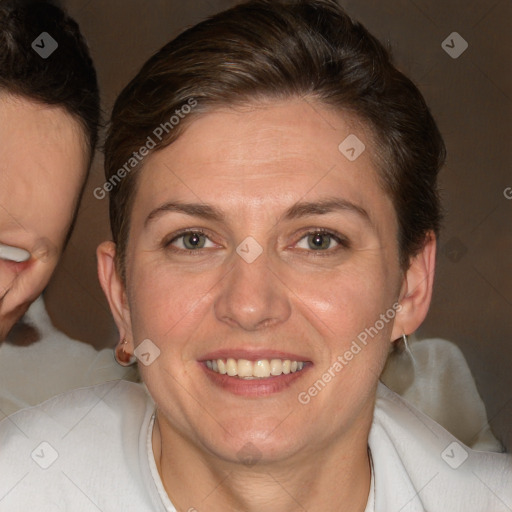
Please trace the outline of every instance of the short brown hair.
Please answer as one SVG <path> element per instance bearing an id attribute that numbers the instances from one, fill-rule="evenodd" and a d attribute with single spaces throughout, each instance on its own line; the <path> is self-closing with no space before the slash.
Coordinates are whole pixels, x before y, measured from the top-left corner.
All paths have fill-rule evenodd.
<path id="1" fill-rule="evenodd" d="M 198 102 L 198 108 L 159 141 L 153 152 L 173 142 L 194 117 L 217 107 L 249 103 L 262 99 L 308 98 L 325 105 L 353 115 L 371 129 L 383 188 L 392 200 L 398 218 L 400 263 L 406 269 L 410 258 L 422 248 L 430 231 L 438 235 L 441 216 L 436 176 L 445 159 L 445 147 L 435 122 L 420 92 L 412 82 L 394 67 L 384 46 L 359 23 L 353 20 L 332 0 L 252 0 L 220 13 L 185 31 L 150 58 L 119 96 L 115 104 L 105 148 L 105 173 L 108 181 L 144 143 L 155 127 L 192 98 Z M 110 193 L 110 218 L 113 238 L 117 246 L 117 265 L 124 279 L 126 245 L 128 237 L 131 206 L 136 188 L 136 171 L 125 177 Z"/>

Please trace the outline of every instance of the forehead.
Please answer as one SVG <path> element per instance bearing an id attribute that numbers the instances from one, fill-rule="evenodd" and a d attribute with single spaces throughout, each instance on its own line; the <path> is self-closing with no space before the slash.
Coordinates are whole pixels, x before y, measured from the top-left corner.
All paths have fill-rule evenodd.
<path id="1" fill-rule="evenodd" d="M 87 156 L 88 149 L 84 130 L 79 122 L 62 107 L 44 104 L 31 99 L 0 91 L 0 131 L 1 137 L 0 152 L 3 161 L 8 160 L 10 165 L 16 162 L 35 154 L 33 160 L 40 160 L 45 163 L 47 155 L 51 154 L 53 158 L 74 158 L 79 157 L 80 161 Z M 21 148 L 25 150 L 22 152 L 15 152 Z M 71 168 L 70 173 L 75 170 Z"/>
<path id="2" fill-rule="evenodd" d="M 46 155 L 51 153 L 54 158 L 65 157 L 82 157 L 88 150 L 84 131 L 80 123 L 62 107 L 43 104 L 27 98 L 0 92 L 0 131 L 1 137 L 0 152 L 5 159 L 10 159 L 14 162 L 29 154 L 37 153 L 39 159 L 45 159 Z M 23 147 L 25 152 L 14 154 L 14 150 Z"/>
<path id="3" fill-rule="evenodd" d="M 285 102 L 253 105 L 249 107 L 217 110 L 193 119 L 179 138 L 169 146 L 149 156 L 140 174 L 136 202 L 140 210 L 171 199 L 217 204 L 226 209 L 234 208 L 240 215 L 253 209 L 272 208 L 287 208 L 299 199 L 311 201 L 319 197 L 336 194 L 374 210 L 385 210 L 389 213 L 390 201 L 382 192 L 372 155 L 369 131 L 355 119 L 304 100 L 290 100 Z"/>
<path id="4" fill-rule="evenodd" d="M 41 104 L 26 98 L 0 93 L 0 203 L 2 207 L 0 221 L 23 226 L 28 230 L 46 232 L 51 225 L 60 226 L 63 222 L 68 223 L 69 211 L 75 202 L 87 171 L 88 153 L 83 130 L 78 122 L 62 108 Z"/>

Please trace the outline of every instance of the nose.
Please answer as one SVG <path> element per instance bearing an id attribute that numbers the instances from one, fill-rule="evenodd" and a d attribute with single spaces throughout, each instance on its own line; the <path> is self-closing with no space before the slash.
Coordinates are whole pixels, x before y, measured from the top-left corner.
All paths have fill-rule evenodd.
<path id="1" fill-rule="evenodd" d="M 222 283 L 222 289 L 216 300 L 214 309 L 217 318 L 221 321 L 228 324 L 232 327 L 237 327 L 248 331 L 252 331 L 277 325 L 287 320 L 291 313 L 291 308 L 286 287 L 279 278 L 276 270 L 271 269 L 269 261 L 264 251 L 255 261 L 249 263 L 235 254 L 234 268 L 226 276 Z"/>

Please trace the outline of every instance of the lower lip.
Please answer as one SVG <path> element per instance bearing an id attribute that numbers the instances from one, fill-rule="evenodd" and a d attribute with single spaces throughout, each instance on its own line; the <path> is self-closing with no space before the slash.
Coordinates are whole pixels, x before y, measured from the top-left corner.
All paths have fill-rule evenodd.
<path id="1" fill-rule="evenodd" d="M 217 386 L 236 395 L 261 398 L 280 392 L 290 387 L 296 381 L 312 366 L 311 363 L 305 363 L 304 368 L 296 372 L 267 378 L 250 379 L 246 379 L 235 377 L 231 377 L 225 374 L 220 374 L 209 369 L 204 362 L 200 364 L 210 381 Z"/>

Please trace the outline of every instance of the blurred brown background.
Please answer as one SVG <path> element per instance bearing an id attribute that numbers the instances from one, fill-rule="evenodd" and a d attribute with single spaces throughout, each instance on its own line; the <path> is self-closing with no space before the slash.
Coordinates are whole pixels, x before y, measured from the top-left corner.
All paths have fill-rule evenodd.
<path id="1" fill-rule="evenodd" d="M 512 38 L 512 2 L 508 0 L 385 0 L 340 0 L 347 11 L 392 48 L 397 63 L 420 87 L 433 111 L 447 144 L 448 160 L 441 181 L 447 218 L 440 245 L 434 300 L 429 316 L 418 334 L 420 338 L 440 337 L 455 341 L 465 354 L 487 408 L 492 428 L 498 437 L 512 450 L 512 237 L 512 200 L 505 197 L 504 190 L 512 186 L 511 160 Z M 106 119 L 116 96 L 149 56 L 185 28 L 214 13 L 238 3 L 230 0 L 108 0 L 68 0 L 65 4 L 87 38 L 97 67 Z M 92 191 L 103 183 L 102 157 L 98 154 L 85 193 L 76 228 L 64 257 L 46 293 L 47 307 L 56 326 L 72 337 L 90 343 L 99 348 L 116 344 L 117 332 L 96 277 L 95 249 L 98 243 L 110 237 L 106 199 L 97 200 Z M 459 33 L 469 44 L 467 50 L 455 60 L 440 45 L 453 32 Z"/>

